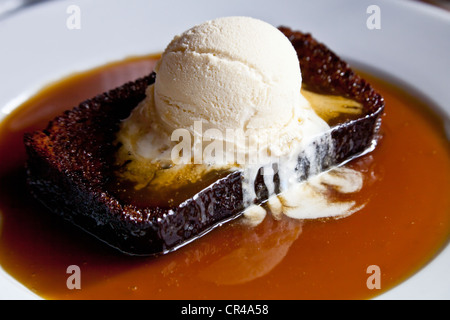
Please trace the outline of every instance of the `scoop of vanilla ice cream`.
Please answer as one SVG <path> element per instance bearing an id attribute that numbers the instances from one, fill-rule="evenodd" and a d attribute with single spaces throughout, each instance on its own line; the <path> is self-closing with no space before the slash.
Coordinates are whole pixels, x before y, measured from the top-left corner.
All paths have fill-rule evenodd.
<path id="1" fill-rule="evenodd" d="M 300 104 L 301 73 L 297 56 L 292 44 L 278 29 L 263 21 L 247 17 L 226 17 L 203 23 L 174 38 L 168 46 L 156 68 L 157 78 L 155 85 L 155 104 L 157 112 L 166 125 L 171 129 L 192 127 L 195 120 L 202 120 L 205 128 L 216 128 L 225 132 L 226 129 L 283 128 L 295 119 L 295 110 Z"/>
<path id="2" fill-rule="evenodd" d="M 305 136 L 328 129 L 328 125 L 316 115 L 300 91 L 302 81 L 299 61 L 295 50 L 288 38 L 279 30 L 266 22 L 248 17 L 225 17 L 200 24 L 175 37 L 166 48 L 155 68 L 156 81 L 147 91 L 147 97 L 134 112 L 135 116 L 130 117 L 129 136 L 139 133 L 141 138 L 133 137 L 135 148 L 140 155 L 155 155 L 155 142 L 168 137 L 177 129 L 188 129 L 194 136 L 194 150 L 202 141 L 202 135 L 206 131 L 210 131 L 210 138 L 227 143 L 226 151 L 247 155 L 260 152 L 270 156 L 280 156 L 293 150 L 292 146 Z M 229 136 L 227 129 L 239 133 Z M 195 123 L 202 122 L 200 133 Z M 151 121 L 152 125 L 146 124 Z"/>
<path id="3" fill-rule="evenodd" d="M 183 128 L 194 130 L 194 121 L 202 121 L 204 130 L 212 128 L 217 129 L 222 133 L 221 137 L 226 140 L 226 129 L 257 130 L 251 139 L 257 139 L 260 147 L 264 148 L 264 144 L 270 144 L 272 153 L 282 153 L 284 149 L 289 147 L 289 141 L 299 136 L 299 125 L 302 120 L 301 109 L 310 106 L 300 93 L 302 79 L 298 58 L 295 50 L 290 41 L 278 29 L 263 21 L 248 17 L 225 17 L 203 23 L 175 37 L 167 47 L 155 70 L 157 74 L 154 92 L 156 112 L 168 131 Z M 236 142 L 237 149 L 242 149 L 243 145 Z"/>

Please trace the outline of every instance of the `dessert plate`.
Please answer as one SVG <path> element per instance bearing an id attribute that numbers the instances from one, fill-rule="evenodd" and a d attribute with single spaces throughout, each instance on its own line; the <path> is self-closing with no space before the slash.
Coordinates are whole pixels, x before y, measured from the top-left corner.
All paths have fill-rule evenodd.
<path id="1" fill-rule="evenodd" d="M 241 15 L 252 16 L 266 21 L 276 26 L 283 25 L 306 32 L 311 32 L 315 37 L 353 65 L 413 90 L 416 94 L 430 103 L 447 122 L 450 117 L 450 92 L 448 88 L 450 65 L 448 57 L 450 50 L 450 13 L 430 6 L 411 1 L 341 1 L 255 0 L 245 1 L 231 0 L 212 3 L 206 0 L 188 1 L 156 1 L 138 0 L 96 1 L 80 0 L 74 5 L 72 1 L 53 1 L 30 7 L 6 17 L 0 19 L 0 39 L 2 46 L 0 53 L 0 82 L 2 86 L 0 97 L 0 120 L 45 85 L 72 73 L 131 56 L 160 52 L 173 36 L 198 23 L 222 16 Z M 376 299 L 450 299 L 450 280 L 448 269 L 450 262 L 450 246 L 447 246 L 427 265 L 398 286 L 381 295 Z M 0 269 L 0 299 L 41 299 L 34 294 Z"/>

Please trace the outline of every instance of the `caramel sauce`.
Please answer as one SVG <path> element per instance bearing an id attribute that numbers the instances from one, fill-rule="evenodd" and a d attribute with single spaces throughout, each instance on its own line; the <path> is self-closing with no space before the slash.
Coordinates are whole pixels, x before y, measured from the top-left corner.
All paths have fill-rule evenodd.
<path id="1" fill-rule="evenodd" d="M 227 176 L 231 172 L 227 171 L 211 170 L 203 175 L 198 181 L 185 183 L 179 186 L 176 183 L 164 185 L 148 186 L 141 188 L 137 188 L 135 182 L 126 178 L 116 177 L 109 182 L 105 188 L 116 198 L 120 200 L 124 203 L 131 204 L 140 208 L 153 207 L 172 208 L 178 206 L 187 199 L 191 198 L 215 182 Z M 182 172 L 179 177 L 182 179 Z"/>
<path id="2" fill-rule="evenodd" d="M 51 214 L 31 197 L 26 189 L 24 164 L 26 156 L 22 141 L 23 132 L 44 128 L 50 119 L 86 99 L 151 72 L 155 62 L 154 56 L 129 59 L 71 76 L 47 87 L 10 114 L 0 125 L 0 263 L 2 268 L 21 283 L 40 296 L 47 299 L 365 299 L 373 297 L 397 285 L 428 263 L 448 242 L 450 231 L 450 154 L 448 142 L 438 117 L 433 114 L 426 105 L 399 89 L 371 76 L 364 75 L 386 99 L 386 114 L 383 120 L 383 138 L 374 152 L 351 162 L 349 166 L 363 171 L 368 181 L 360 192 L 352 196 L 358 202 L 368 202 L 363 209 L 349 217 L 337 220 L 300 221 L 286 218 L 276 221 L 269 216 L 257 227 L 249 227 L 238 220 L 222 227 L 170 254 L 157 258 L 129 257 L 121 254 Z M 81 289 L 70 290 L 66 285 L 69 265 L 78 265 L 81 271 Z M 379 266 L 381 273 L 381 289 L 369 289 L 366 284 L 370 264 Z"/>

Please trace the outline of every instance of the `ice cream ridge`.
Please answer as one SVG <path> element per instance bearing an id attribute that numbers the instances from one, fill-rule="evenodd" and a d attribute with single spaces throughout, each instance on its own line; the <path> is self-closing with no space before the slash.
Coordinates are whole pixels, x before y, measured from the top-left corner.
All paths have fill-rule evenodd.
<path id="1" fill-rule="evenodd" d="M 326 134 L 330 127 L 316 112 L 308 99 L 302 95 L 302 77 L 297 53 L 288 38 L 278 29 L 266 22 L 251 17 L 224 17 L 202 23 L 175 37 L 166 48 L 156 66 L 156 81 L 146 89 L 146 97 L 133 111 L 130 117 L 123 121 L 117 138 L 121 145 L 118 157 L 120 163 L 127 161 L 127 170 L 122 173 L 127 179 L 135 182 L 135 188 L 158 188 L 197 182 L 211 170 L 243 170 L 244 202 L 249 212 L 262 212 L 261 207 L 252 204 L 256 196 L 254 186 L 256 175 L 263 170 L 263 176 L 270 196 L 268 201 L 274 212 L 279 212 L 283 202 L 277 194 L 288 195 L 290 191 L 296 190 L 295 197 L 299 198 L 300 189 L 305 189 L 304 182 L 300 188 L 296 170 L 300 151 L 309 156 L 310 171 L 320 173 L 319 161 L 313 160 L 333 147 Z M 355 172 L 351 172 L 348 179 L 333 179 L 337 183 L 351 183 L 358 190 L 361 180 Z M 322 214 L 312 212 L 310 206 L 306 217 L 342 215 L 343 211 L 322 210 Z M 324 148 L 311 147 L 311 139 L 322 134 Z M 297 212 L 291 216 L 304 219 L 304 214 Z M 310 188 L 302 193 L 312 197 Z M 273 183 L 276 174 L 278 185 Z"/>

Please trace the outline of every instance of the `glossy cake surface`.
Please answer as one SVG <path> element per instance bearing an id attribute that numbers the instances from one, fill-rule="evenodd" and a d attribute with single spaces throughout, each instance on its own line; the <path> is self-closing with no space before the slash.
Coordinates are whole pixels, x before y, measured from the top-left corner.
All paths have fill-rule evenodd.
<path id="1" fill-rule="evenodd" d="M 241 173 L 237 171 L 223 177 L 181 203 L 174 206 L 141 207 L 125 202 L 114 195 L 107 187 L 114 175 L 114 157 L 117 147 L 114 143 L 119 124 L 145 96 L 145 89 L 155 81 L 155 73 L 86 101 L 50 122 L 46 129 L 24 136 L 28 155 L 28 182 L 33 194 L 53 212 L 62 216 L 108 244 L 128 254 L 157 254 L 169 252 L 227 221 L 238 217 L 243 212 Z M 293 44 L 297 52 L 302 70 L 304 87 L 313 92 L 346 97 L 362 104 L 362 114 L 356 119 L 335 123 L 330 131 L 334 147 L 321 161 L 323 170 L 347 161 L 371 149 L 376 141 L 384 104 L 382 97 L 363 79 L 351 70 L 348 65 L 322 44 L 313 39 L 310 35 L 284 28 L 280 28 Z M 257 204 L 268 200 L 264 181 L 260 175 L 256 180 Z M 306 179 L 309 175 L 309 164 L 299 155 L 298 169 L 299 179 Z M 321 141 L 317 141 L 318 149 Z"/>

